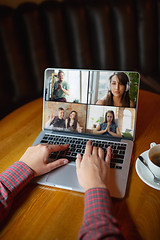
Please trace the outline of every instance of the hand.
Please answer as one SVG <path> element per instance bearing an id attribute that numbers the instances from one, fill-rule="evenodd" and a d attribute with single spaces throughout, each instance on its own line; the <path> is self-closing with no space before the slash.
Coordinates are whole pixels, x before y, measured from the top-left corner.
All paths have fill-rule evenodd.
<path id="1" fill-rule="evenodd" d="M 109 121 L 107 124 L 106 133 L 108 131 L 109 132 L 110 131 L 110 127 L 111 123 Z"/>
<path id="2" fill-rule="evenodd" d="M 83 127 L 78 127 L 78 132 L 81 133 L 82 133 Z"/>
<path id="3" fill-rule="evenodd" d="M 56 116 L 52 116 L 50 120 L 51 123 L 54 119 L 55 117 Z"/>
<path id="4" fill-rule="evenodd" d="M 55 117 L 55 115 L 53 115 L 53 112 L 50 117 L 50 120 L 53 121 Z"/>
<path id="5" fill-rule="evenodd" d="M 62 89 L 62 84 L 58 84 L 58 89 Z"/>
<path id="6" fill-rule="evenodd" d="M 52 152 L 61 151 L 63 151 L 67 149 L 69 145 L 59 145 L 43 144 L 39 144 L 34 146 L 29 147 L 21 158 L 20 161 L 21 161 L 27 164 L 34 172 L 35 176 L 38 176 L 46 173 L 49 172 L 54 169 L 64 165 L 68 163 L 68 160 L 66 159 L 60 159 L 50 163 L 48 163 L 49 154 Z"/>
<path id="7" fill-rule="evenodd" d="M 102 148 L 92 147 L 92 142 L 88 141 L 86 145 L 85 153 L 83 157 L 79 154 L 77 156 L 76 163 L 76 167 L 78 179 L 80 184 L 84 189 L 86 191 L 91 188 L 101 187 L 106 188 L 108 187 L 109 175 L 110 167 L 111 151 L 111 147 L 108 147 L 106 157 L 104 162 L 104 152 Z"/>

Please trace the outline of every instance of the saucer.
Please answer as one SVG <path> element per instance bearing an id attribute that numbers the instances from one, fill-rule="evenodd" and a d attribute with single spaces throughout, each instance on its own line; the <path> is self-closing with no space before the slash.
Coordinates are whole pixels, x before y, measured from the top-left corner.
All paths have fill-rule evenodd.
<path id="1" fill-rule="evenodd" d="M 159 185 L 154 182 L 153 180 L 153 176 L 152 174 L 146 166 L 137 158 L 135 166 L 136 170 L 137 173 L 141 180 L 149 186 L 155 189 L 160 190 L 160 183 Z M 146 160 L 147 158 L 148 150 L 144 152 L 140 155 Z"/>

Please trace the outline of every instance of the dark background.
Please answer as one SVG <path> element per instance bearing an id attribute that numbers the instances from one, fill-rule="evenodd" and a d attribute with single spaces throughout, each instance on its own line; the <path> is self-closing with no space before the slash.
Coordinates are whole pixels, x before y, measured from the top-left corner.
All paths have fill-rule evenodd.
<path id="1" fill-rule="evenodd" d="M 33 2 L 27 3 L 23 3 L 14 8 L 8 6 L 0 5 L 0 118 L 4 117 L 8 113 L 20 106 L 43 95 L 43 76 L 45 68 L 50 67 L 64 68 L 97 69 L 132 71 L 138 71 L 141 75 L 141 83 L 140 88 L 160 94 L 160 0 L 73 0 L 51 1 L 44 1 L 39 4 Z"/>

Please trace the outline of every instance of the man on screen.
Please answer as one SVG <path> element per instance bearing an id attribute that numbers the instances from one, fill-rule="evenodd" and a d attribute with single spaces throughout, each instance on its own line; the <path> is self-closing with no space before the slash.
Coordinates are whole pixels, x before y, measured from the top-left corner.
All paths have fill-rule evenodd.
<path id="1" fill-rule="evenodd" d="M 61 70 L 59 70 L 58 75 L 58 82 L 57 80 L 54 84 L 53 91 L 53 99 L 52 99 L 53 101 L 62 102 L 66 102 L 66 95 L 70 96 L 69 95 L 69 86 L 67 82 L 65 81 L 64 80 L 64 72 Z"/>
<path id="2" fill-rule="evenodd" d="M 65 128 L 65 121 L 63 117 L 64 117 L 64 109 L 60 107 L 59 109 L 58 107 L 58 116 L 54 116 L 53 114 L 51 115 L 49 120 L 46 122 L 45 127 L 46 128 Z"/>

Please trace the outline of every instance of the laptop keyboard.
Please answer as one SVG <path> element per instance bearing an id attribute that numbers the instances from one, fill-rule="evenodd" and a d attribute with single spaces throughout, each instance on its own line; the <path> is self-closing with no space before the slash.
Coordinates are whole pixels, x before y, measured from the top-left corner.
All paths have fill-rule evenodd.
<path id="1" fill-rule="evenodd" d="M 54 161 L 60 158 L 66 158 L 70 161 L 75 161 L 78 153 L 82 155 L 82 157 L 85 151 L 86 144 L 89 139 L 80 138 L 63 136 L 59 136 L 55 135 L 45 134 L 42 140 L 41 139 L 41 143 L 47 143 L 56 145 L 63 144 L 69 144 L 69 146 L 67 150 L 63 151 L 53 152 L 50 154 L 49 161 Z M 127 144 L 118 142 L 107 141 L 103 141 L 99 140 L 95 139 L 97 140 L 92 140 L 92 145 L 97 147 L 101 147 L 104 151 L 105 155 L 106 154 L 108 145 L 109 146 L 111 146 L 112 151 L 112 155 L 111 159 L 110 168 L 122 169 L 123 164 L 124 160 L 124 157 Z"/>

